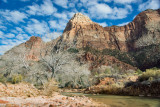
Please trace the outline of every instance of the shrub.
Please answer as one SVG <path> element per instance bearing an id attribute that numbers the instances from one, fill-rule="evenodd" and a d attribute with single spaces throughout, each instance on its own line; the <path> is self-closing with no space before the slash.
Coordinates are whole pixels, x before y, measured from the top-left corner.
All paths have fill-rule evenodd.
<path id="1" fill-rule="evenodd" d="M 142 74 L 143 72 L 139 69 L 135 72 L 138 74 Z"/>
<path id="2" fill-rule="evenodd" d="M 131 65 L 135 65 L 133 57 L 128 53 L 124 52 L 122 52 L 118 50 L 114 49 L 116 50 L 108 49 L 104 49 L 102 52 L 103 55 L 108 55 L 113 56 L 123 62 L 127 63 Z"/>
<path id="3" fill-rule="evenodd" d="M 160 78 L 160 70 L 148 69 L 145 71 L 147 72 L 143 72 L 141 76 L 140 75 L 138 79 L 140 82 L 149 80 L 149 81 L 153 80 L 152 81 L 156 79 Z"/>
<path id="4" fill-rule="evenodd" d="M 6 82 L 6 78 L 2 75 L 0 73 L 0 82 L 5 83 Z"/>
<path id="5" fill-rule="evenodd" d="M 43 94 L 47 96 L 52 96 L 54 92 L 58 92 L 58 84 L 54 79 L 50 79 L 47 83 L 44 84 L 44 87 Z"/>
<path id="6" fill-rule="evenodd" d="M 105 69 L 105 74 L 111 74 L 111 70 L 108 68 Z"/>
<path id="7" fill-rule="evenodd" d="M 68 49 L 68 52 L 73 53 L 78 53 L 79 51 L 79 50 L 75 48 L 72 48 Z"/>
<path id="8" fill-rule="evenodd" d="M 20 82 L 24 79 L 23 78 L 21 74 L 15 74 L 17 75 L 13 75 L 11 81 L 14 85 L 15 84 Z"/>

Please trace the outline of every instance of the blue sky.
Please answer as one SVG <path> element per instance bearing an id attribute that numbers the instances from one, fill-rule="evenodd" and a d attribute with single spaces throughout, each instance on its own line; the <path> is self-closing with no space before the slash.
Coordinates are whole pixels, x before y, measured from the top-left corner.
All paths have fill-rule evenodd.
<path id="1" fill-rule="evenodd" d="M 103 26 L 109 26 L 116 25 L 121 26 L 126 24 L 132 21 L 136 15 L 140 13 L 142 11 L 148 9 L 156 9 L 160 8 L 160 1 L 158 0 L 0 0 L 0 52 L 1 56 L 5 52 L 10 49 L 14 46 L 18 45 L 23 42 L 27 40 L 32 36 L 39 36 L 46 42 L 56 38 L 57 37 L 61 35 L 68 21 L 75 13 L 80 12 L 90 17 L 91 20 L 98 23 Z"/>

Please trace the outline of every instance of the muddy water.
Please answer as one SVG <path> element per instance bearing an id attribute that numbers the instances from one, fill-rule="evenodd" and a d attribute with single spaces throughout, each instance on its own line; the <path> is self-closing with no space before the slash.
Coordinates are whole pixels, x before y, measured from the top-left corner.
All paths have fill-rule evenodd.
<path id="1" fill-rule="evenodd" d="M 89 94 L 73 93 L 64 93 L 64 95 L 84 95 L 91 98 L 96 101 L 109 105 L 112 107 L 160 107 L 160 98 L 156 98 L 142 97 L 125 96 L 121 96 L 109 95 L 93 95 Z"/>

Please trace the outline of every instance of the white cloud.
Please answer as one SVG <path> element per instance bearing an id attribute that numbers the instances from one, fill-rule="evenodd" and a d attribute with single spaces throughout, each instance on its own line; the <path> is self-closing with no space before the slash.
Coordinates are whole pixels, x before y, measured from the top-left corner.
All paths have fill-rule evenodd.
<path id="1" fill-rule="evenodd" d="M 129 23 L 131 22 L 125 22 L 117 25 L 118 26 L 123 26 L 128 24 Z"/>
<path id="2" fill-rule="evenodd" d="M 53 20 L 49 21 L 50 27 L 51 28 L 57 30 L 64 30 L 66 26 L 67 22 L 68 21 L 60 20 L 58 21 Z"/>
<path id="3" fill-rule="evenodd" d="M 2 30 L 6 30 L 8 28 L 5 26 L 1 26 L 0 24 L 0 29 Z"/>
<path id="4" fill-rule="evenodd" d="M 28 6 L 29 10 L 27 10 L 28 13 L 32 15 L 50 15 L 57 11 L 58 10 L 54 7 L 53 6 L 53 2 L 52 4 L 51 0 L 44 0 L 43 4 L 39 5 L 35 4 L 31 6 Z"/>
<path id="5" fill-rule="evenodd" d="M 29 36 L 26 34 L 19 34 L 15 36 L 15 35 L 11 33 L 7 34 L 5 34 L 5 38 L 0 39 L 0 43 L 4 45 L 0 45 L 0 55 L 4 54 L 4 53 L 13 47 L 20 44 L 25 42 L 25 41 L 29 39 Z M 12 38 L 7 38 L 7 35 L 9 35 L 13 36 L 14 35 L 15 37 L 11 39 Z"/>
<path id="6" fill-rule="evenodd" d="M 139 5 L 139 11 L 143 11 L 147 9 L 156 9 L 160 8 L 160 1 L 158 0 L 148 0 L 148 1 Z"/>
<path id="7" fill-rule="evenodd" d="M 132 6 L 130 5 L 125 5 L 125 7 L 123 8 L 119 8 L 117 7 L 111 8 L 109 5 L 102 3 L 101 4 L 97 2 L 88 2 L 88 13 L 90 17 L 97 19 L 121 19 L 126 18 L 128 14 L 132 11 Z"/>
<path id="8" fill-rule="evenodd" d="M 109 25 L 105 22 L 101 22 L 103 23 L 97 23 L 104 27 L 108 26 Z"/>
<path id="9" fill-rule="evenodd" d="M 39 21 L 35 19 L 31 19 L 31 20 L 26 27 L 24 27 L 26 31 L 29 31 L 27 32 L 34 35 L 38 35 L 36 34 L 42 35 L 48 32 L 49 30 L 48 24 L 45 22 L 44 21 L 40 22 Z"/>
<path id="10" fill-rule="evenodd" d="M 73 7 L 71 8 L 75 7 L 75 3 L 69 3 L 69 7 Z"/>
<path id="11" fill-rule="evenodd" d="M 1 31 L 0 32 L 0 38 L 3 38 L 4 33 Z"/>
<path id="12" fill-rule="evenodd" d="M 54 33 L 49 33 L 43 36 L 42 35 L 42 40 L 46 42 L 50 41 L 57 38 L 58 37 L 63 33 L 59 32 L 52 32 Z"/>
<path id="13" fill-rule="evenodd" d="M 1 36 L 4 34 L 1 30 L 0 33 Z"/>
<path id="14" fill-rule="evenodd" d="M 56 13 L 55 12 L 54 17 L 60 18 L 64 20 L 69 20 L 67 17 L 67 13 Z"/>
<path id="15" fill-rule="evenodd" d="M 114 7 L 112 12 L 113 13 L 109 15 L 109 19 L 121 19 L 126 18 L 130 11 L 130 8 L 126 7 L 127 8 L 120 8 Z"/>
<path id="16" fill-rule="evenodd" d="M 0 13 L 5 19 L 14 23 L 24 22 L 24 19 L 28 18 L 27 17 L 27 15 L 26 14 L 15 10 L 16 11 L 5 10 L 6 11 L 1 10 L 3 11 L 0 11 Z"/>
<path id="17" fill-rule="evenodd" d="M 21 0 L 19 1 L 26 2 L 31 0 Z"/>
<path id="18" fill-rule="evenodd" d="M 20 33 L 24 33 L 22 29 L 23 28 L 17 27 L 16 26 L 16 30 Z"/>
<path id="19" fill-rule="evenodd" d="M 109 14 L 113 13 L 112 12 L 112 8 L 111 8 L 107 5 L 106 4 L 102 4 L 96 3 L 96 5 L 93 5 L 88 8 L 88 11 L 91 17 L 102 18 L 107 18 Z"/>
<path id="20" fill-rule="evenodd" d="M 15 46 L 20 44 L 26 41 L 27 40 L 23 40 L 11 39 L 2 39 L 4 40 L 0 40 L 1 43 L 3 43 L 3 45 L 0 45 L 0 55 L 4 54 L 5 52 L 9 50 Z"/>
<path id="21" fill-rule="evenodd" d="M 128 4 L 138 2 L 138 0 L 114 0 L 115 3 L 122 4 Z"/>
<path id="22" fill-rule="evenodd" d="M 69 0 L 53 0 L 53 1 L 55 4 L 60 6 L 64 8 L 69 8 L 67 7 L 68 1 Z"/>
<path id="23" fill-rule="evenodd" d="M 2 55 L 7 51 L 13 47 L 12 45 L 0 45 L 0 55 Z"/>
<path id="24" fill-rule="evenodd" d="M 5 0 L 1 0 L 5 3 L 7 3 L 9 1 Z"/>
<path id="25" fill-rule="evenodd" d="M 16 40 L 17 39 L 21 41 L 30 39 L 28 38 L 30 37 L 26 34 L 19 34 L 16 36 Z"/>
<path id="26" fill-rule="evenodd" d="M 15 34 L 9 33 L 5 34 L 5 37 L 8 38 L 14 38 L 15 36 Z"/>

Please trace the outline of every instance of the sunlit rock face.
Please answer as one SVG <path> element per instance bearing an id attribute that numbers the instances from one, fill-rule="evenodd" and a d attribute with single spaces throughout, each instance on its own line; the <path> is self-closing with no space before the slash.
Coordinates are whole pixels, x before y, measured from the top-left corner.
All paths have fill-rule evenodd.
<path id="1" fill-rule="evenodd" d="M 91 21 L 88 17 L 80 13 L 76 13 L 70 20 L 67 25 L 63 33 L 62 38 L 62 42 L 70 42 L 74 44 L 79 48 L 90 46 L 96 49 L 97 49 L 101 50 L 106 48 L 113 49 L 118 49 L 122 51 L 129 51 L 134 50 L 141 47 L 147 46 L 152 44 L 156 44 L 160 43 L 160 9 L 156 10 L 147 10 L 142 12 L 138 15 L 137 15 L 133 21 L 128 24 L 124 26 L 120 26 L 103 27 L 96 23 Z"/>
<path id="2" fill-rule="evenodd" d="M 132 50 L 146 46 L 148 46 L 152 44 L 159 44 L 160 42 L 160 9 L 156 10 L 148 10 L 144 11 L 137 15 L 133 21 L 128 24 L 127 25 L 118 27 L 118 26 L 109 27 L 105 27 L 105 30 L 109 32 L 110 34 L 114 34 L 118 41 L 124 41 L 124 45 L 122 45 L 123 49 L 120 50 L 122 50 L 129 49 L 127 50 Z"/>

